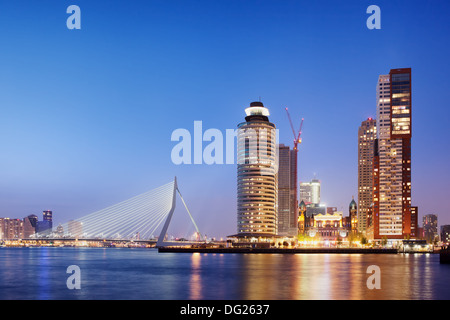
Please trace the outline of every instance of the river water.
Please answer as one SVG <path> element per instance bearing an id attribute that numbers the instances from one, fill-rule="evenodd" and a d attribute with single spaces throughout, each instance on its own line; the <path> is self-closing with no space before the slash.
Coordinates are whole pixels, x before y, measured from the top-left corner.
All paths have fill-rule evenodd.
<path id="1" fill-rule="evenodd" d="M 156 249 L 124 248 L 0 248 L 0 299 L 53 300 L 92 299 L 101 300 L 132 299 L 137 300 L 282 300 L 393 299 L 401 300 L 422 299 L 450 299 L 450 265 L 439 264 L 439 255 L 433 254 L 224 254 L 158 253 Z M 67 280 L 73 274 L 67 272 L 67 268 L 72 265 L 79 266 L 78 281 L 81 289 L 68 289 Z M 373 275 L 367 271 L 370 266 L 379 266 L 378 278 L 381 289 L 368 289 L 367 280 Z"/>

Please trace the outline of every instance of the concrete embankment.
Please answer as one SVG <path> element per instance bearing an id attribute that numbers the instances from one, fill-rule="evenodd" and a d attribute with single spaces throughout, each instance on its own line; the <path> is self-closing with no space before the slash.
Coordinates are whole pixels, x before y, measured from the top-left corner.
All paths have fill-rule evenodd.
<path id="1" fill-rule="evenodd" d="M 291 248 L 287 249 L 277 248 L 202 248 L 180 247 L 159 247 L 158 252 L 190 253 L 245 253 L 253 254 L 255 253 L 281 254 L 303 254 L 312 253 L 319 254 L 317 253 L 336 254 L 394 254 L 398 253 L 398 249 L 366 248 Z"/>

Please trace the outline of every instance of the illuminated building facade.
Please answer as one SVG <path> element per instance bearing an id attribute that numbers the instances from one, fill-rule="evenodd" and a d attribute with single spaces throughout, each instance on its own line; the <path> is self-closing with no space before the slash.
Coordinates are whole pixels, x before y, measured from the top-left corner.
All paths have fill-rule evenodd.
<path id="1" fill-rule="evenodd" d="M 369 118 L 362 122 L 358 132 L 358 214 L 357 212 L 358 220 L 358 229 L 360 233 L 365 233 L 367 228 L 367 217 L 369 209 L 373 201 L 373 170 L 374 148 L 374 143 L 376 139 L 376 120 L 372 118 Z"/>
<path id="2" fill-rule="evenodd" d="M 320 205 L 320 192 L 321 184 L 319 180 L 318 179 L 314 179 L 310 181 L 312 182 L 304 182 L 300 183 L 300 201 L 304 201 L 306 205 L 310 204 Z"/>
<path id="3" fill-rule="evenodd" d="M 51 229 L 52 227 L 53 229 L 52 211 L 48 210 L 44 210 L 46 211 L 43 211 L 43 221 L 47 221 L 47 222 Z"/>
<path id="4" fill-rule="evenodd" d="M 314 238 L 319 241 L 332 241 L 345 240 L 350 235 L 357 233 L 357 205 L 353 199 L 349 206 L 349 216 L 344 217 L 342 211 L 336 211 L 326 212 L 325 210 L 321 213 L 309 215 L 307 213 L 307 205 L 302 201 L 299 206 L 299 211 L 298 226 L 299 234 L 307 237 Z"/>
<path id="5" fill-rule="evenodd" d="M 411 68 L 392 69 L 388 75 L 381 75 L 378 80 L 377 89 L 377 140 L 374 145 L 373 174 L 373 239 L 398 239 L 413 238 L 415 231 L 411 229 L 414 224 L 411 220 Z"/>
<path id="6" fill-rule="evenodd" d="M 275 125 L 268 120 L 269 110 L 260 102 L 252 102 L 246 110 L 245 122 L 238 124 L 237 143 L 237 228 L 238 235 L 252 237 L 277 235 L 278 229 L 277 200 L 278 202 L 277 151 Z"/>
<path id="7" fill-rule="evenodd" d="M 442 225 L 440 229 L 440 241 L 445 245 L 449 245 L 450 243 L 450 225 Z"/>
<path id="8" fill-rule="evenodd" d="M 0 239 L 19 239 L 23 238 L 24 224 L 23 220 L 19 219 L 1 218 L 0 219 Z"/>
<path id="9" fill-rule="evenodd" d="M 418 215 L 419 215 L 417 206 L 411 206 L 411 233 L 410 238 L 415 239 L 420 239 L 421 237 L 419 230 L 418 219 Z"/>
<path id="10" fill-rule="evenodd" d="M 438 219 L 437 215 L 433 214 L 428 214 L 423 216 L 423 221 L 424 239 L 429 243 L 433 243 L 438 237 Z"/>

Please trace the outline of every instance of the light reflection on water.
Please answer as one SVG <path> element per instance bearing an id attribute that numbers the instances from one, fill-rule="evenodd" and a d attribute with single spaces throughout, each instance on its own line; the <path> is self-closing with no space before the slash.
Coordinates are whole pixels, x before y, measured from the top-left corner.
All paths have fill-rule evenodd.
<path id="1" fill-rule="evenodd" d="M 0 299 L 131 299 L 198 300 L 202 299 L 271 300 L 400 299 L 450 299 L 450 265 L 440 265 L 438 255 L 426 254 L 388 254 L 384 255 L 338 254 L 218 254 L 159 253 L 154 249 L 72 248 L 1 248 L 0 253 Z M 81 290 L 70 290 L 66 288 L 67 267 L 74 264 L 81 268 Z M 366 283 L 369 276 L 366 269 L 372 265 L 379 265 L 381 273 L 381 290 L 368 289 Z"/>

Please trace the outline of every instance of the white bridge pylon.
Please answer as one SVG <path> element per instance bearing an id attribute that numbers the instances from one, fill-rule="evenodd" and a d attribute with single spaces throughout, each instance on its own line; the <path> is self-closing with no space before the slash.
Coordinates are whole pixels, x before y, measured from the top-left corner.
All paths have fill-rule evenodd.
<path id="1" fill-rule="evenodd" d="M 165 241 L 166 236 L 167 232 L 169 226 L 176 206 L 176 193 L 178 192 L 183 204 L 187 211 L 192 222 L 195 227 L 198 237 L 201 235 L 199 229 L 192 216 L 179 190 L 177 183 L 177 179 L 175 176 L 174 180 L 174 184 L 172 202 L 172 206 L 168 215 L 157 242 L 156 247 L 175 246 L 192 244 L 197 242 L 179 242 L 181 241 L 171 242 Z"/>

